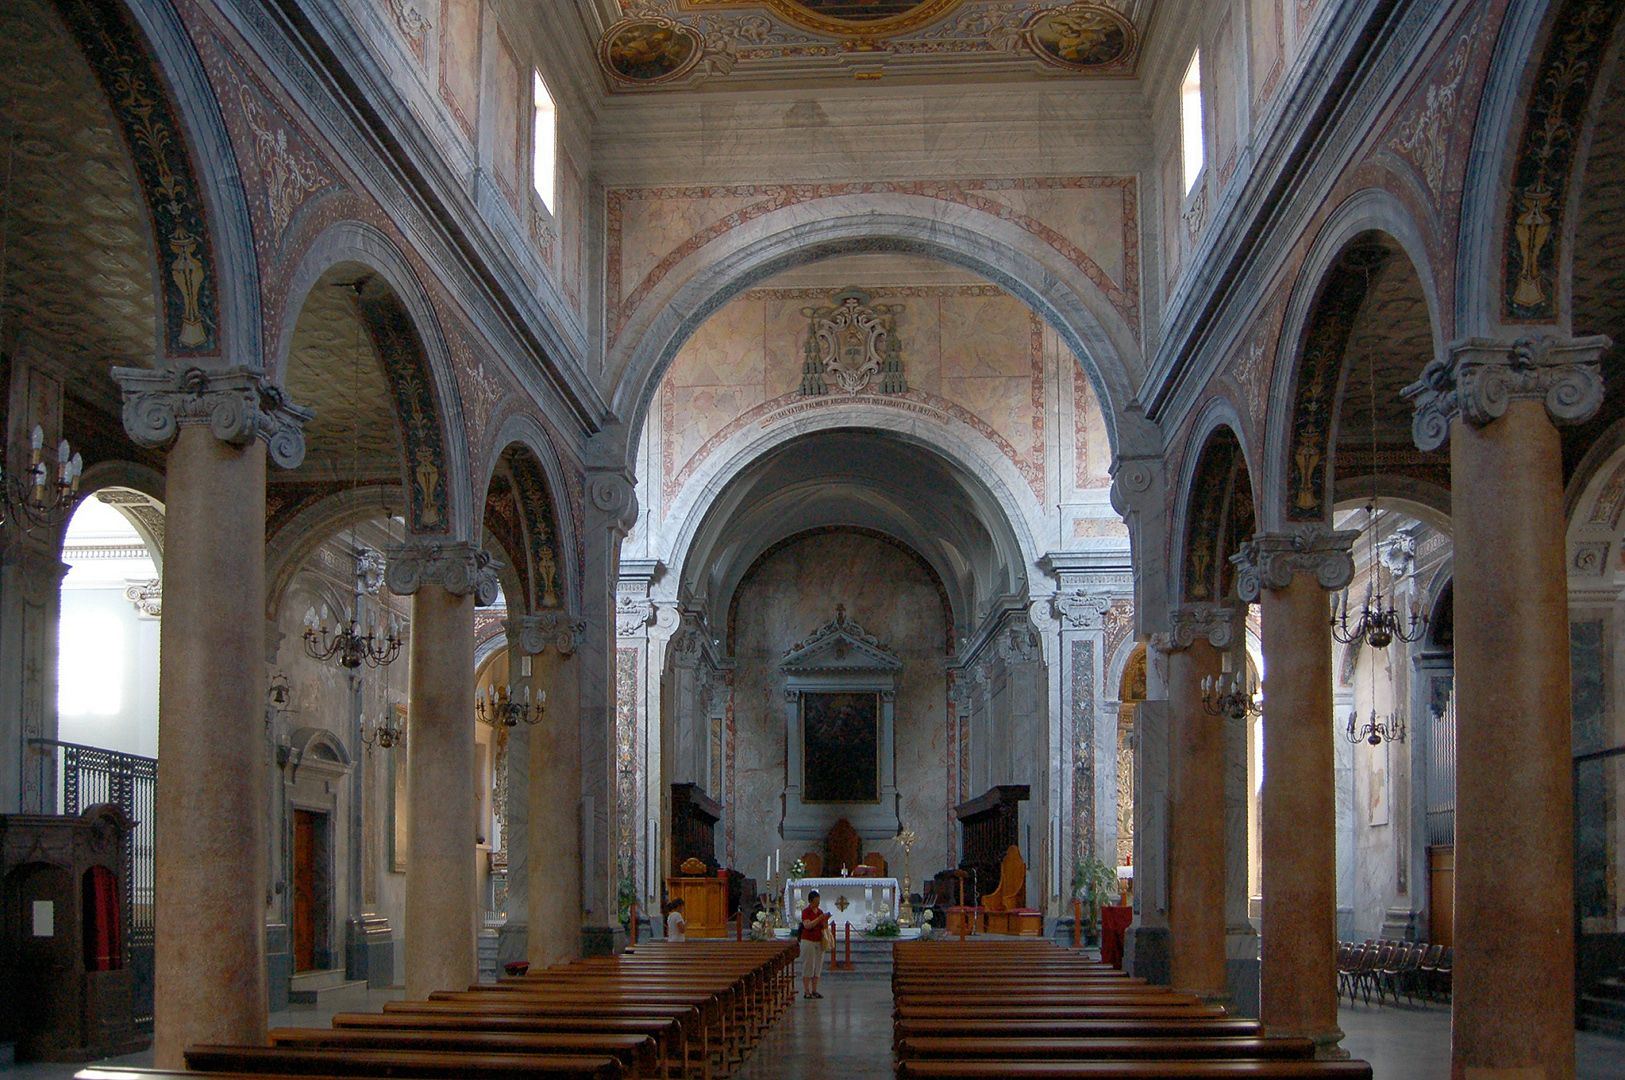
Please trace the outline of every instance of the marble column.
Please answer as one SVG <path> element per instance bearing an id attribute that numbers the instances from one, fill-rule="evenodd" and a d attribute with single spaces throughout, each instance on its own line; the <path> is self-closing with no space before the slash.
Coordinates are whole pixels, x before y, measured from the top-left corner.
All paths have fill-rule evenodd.
<path id="1" fill-rule="evenodd" d="M 395 593 L 412 596 L 407 747 L 408 788 L 407 873 L 404 913 L 404 986 L 409 999 L 424 999 L 431 991 L 463 988 L 477 978 L 476 939 L 480 907 L 477 897 L 474 684 L 474 605 L 495 603 L 498 579 L 486 553 L 469 543 L 425 543 L 417 540 L 391 550 L 386 582 Z"/>
<path id="2" fill-rule="evenodd" d="M 1244 600 L 1260 600 L 1264 659 L 1264 783 L 1261 801 L 1263 902 L 1260 983 L 1260 1019 L 1269 1035 L 1311 1037 L 1321 1057 L 1341 1056 L 1336 963 L 1336 848 L 1333 759 L 1332 677 L 1328 590 L 1345 586 L 1352 576 L 1352 531 L 1333 532 L 1323 525 L 1304 525 L 1288 533 L 1263 534 L 1245 543 L 1233 560 L 1239 565 L 1238 591 Z"/>
<path id="3" fill-rule="evenodd" d="M 113 369 L 124 392 L 124 424 L 132 439 L 147 447 L 167 447 L 165 583 L 159 688 L 162 736 L 156 789 L 154 1059 L 158 1068 L 182 1068 L 184 1048 L 195 1043 L 261 1043 L 265 1039 L 267 1010 L 265 954 L 267 791 L 264 728 L 264 521 L 267 442 L 277 464 L 292 468 L 304 457 L 300 427 L 311 413 L 288 406 L 252 371 Z"/>
<path id="4" fill-rule="evenodd" d="M 582 856 L 581 777 L 576 649 L 583 630 L 581 622 L 560 610 L 520 618 L 517 636 L 520 652 L 532 657 L 531 692 L 547 694 L 546 713 L 532 731 L 528 780 L 529 821 L 526 866 L 527 921 L 526 957 L 535 969 L 581 957 L 583 910 L 580 869 Z"/>
<path id="5" fill-rule="evenodd" d="M 1225 756 L 1224 718 L 1207 713 L 1202 683 L 1221 678 L 1223 653 L 1233 634 L 1231 610 L 1216 605 L 1204 604 L 1175 608 L 1171 613 L 1172 633 L 1159 645 L 1168 656 L 1169 761 L 1168 870 L 1168 912 L 1172 987 L 1220 1004 L 1227 1001 L 1225 898 L 1226 875 Z"/>
<path id="6" fill-rule="evenodd" d="M 1573 810 L 1568 622 L 1562 460 L 1557 423 L 1582 423 L 1597 412 L 1603 389 L 1598 359 L 1610 343 L 1607 338 L 1563 339 L 1535 337 L 1508 343 L 1476 338 L 1456 343 L 1405 392 L 1417 405 L 1412 430 L 1419 448 L 1432 451 L 1449 439 L 1453 493 L 1457 755 L 1455 833 L 1455 951 L 1452 1012 L 1452 1075 L 1557 1080 L 1574 1076 Z"/>

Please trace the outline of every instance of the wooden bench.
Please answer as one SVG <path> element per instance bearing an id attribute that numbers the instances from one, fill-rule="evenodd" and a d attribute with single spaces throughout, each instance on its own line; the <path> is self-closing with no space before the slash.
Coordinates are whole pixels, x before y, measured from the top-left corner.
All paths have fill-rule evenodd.
<path id="1" fill-rule="evenodd" d="M 278 1028 L 267 1033 L 273 1047 L 349 1050 L 413 1050 L 467 1053 L 500 1053 L 615 1057 L 629 1076 L 652 1080 L 664 1072 L 653 1036 L 615 1033 L 572 1032 L 521 1033 L 490 1031 L 360 1030 L 356 1029 Z"/>
<path id="2" fill-rule="evenodd" d="M 1372 1080 L 1372 1067 L 1364 1061 L 1263 1061 L 1232 1060 L 1109 1061 L 913 1060 L 899 1062 L 896 1069 L 897 1080 Z"/>
<path id="3" fill-rule="evenodd" d="M 1128 1037 L 1162 1038 L 1200 1035 L 1212 1037 L 1257 1037 L 1262 1035 L 1262 1026 L 1257 1020 L 1225 1018 L 1170 1019 L 1121 1018 L 1117 1019 L 1000 1019 L 899 1020 L 894 1023 L 895 1039 L 943 1037 L 1101 1038 Z"/>
<path id="4" fill-rule="evenodd" d="M 310 1050 L 276 1047 L 224 1046 L 202 1044 L 188 1048 L 183 1055 L 191 1073 L 220 1073 L 246 1075 L 269 1074 L 292 1076 L 391 1077 L 415 1080 L 526 1080 L 533 1077 L 549 1080 L 616 1080 L 624 1076 L 623 1066 L 613 1057 L 522 1054 L 449 1053 L 424 1051 Z"/>
<path id="5" fill-rule="evenodd" d="M 439 1014 L 420 1015 L 398 1012 L 377 1014 L 343 1013 L 334 1015 L 333 1029 L 344 1031 L 502 1032 L 519 1034 L 565 1032 L 640 1035 L 653 1039 L 662 1076 L 670 1077 L 672 1064 L 686 1061 L 683 1031 L 680 1020 L 657 1017 L 572 1017 Z"/>
<path id="6" fill-rule="evenodd" d="M 1316 1047 L 1311 1039 L 1209 1036 L 1153 1037 L 1136 1035 L 1128 1037 L 1055 1038 L 970 1036 L 966 1037 L 919 1037 L 902 1039 L 896 1046 L 900 1059 L 1109 1059 L 1114 1060 L 1145 1059 L 1163 1060 L 1244 1058 L 1266 1060 L 1313 1060 Z"/>

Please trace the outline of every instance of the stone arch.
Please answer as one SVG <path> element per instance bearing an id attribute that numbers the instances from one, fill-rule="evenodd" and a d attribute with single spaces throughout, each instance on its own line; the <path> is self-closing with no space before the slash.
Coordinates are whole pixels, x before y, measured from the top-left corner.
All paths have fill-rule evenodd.
<path id="1" fill-rule="evenodd" d="M 55 7 L 103 87 L 133 158 L 145 202 L 157 263 L 160 316 L 159 345 L 164 356 L 189 364 L 221 357 L 226 364 L 263 367 L 260 292 L 252 224 L 236 158 L 214 92 L 185 25 L 171 4 L 94 3 L 89 0 L 57 0 Z"/>
<path id="2" fill-rule="evenodd" d="M 328 226 L 310 246 L 290 279 L 289 298 L 278 333 L 273 381 L 284 380 L 293 344 L 293 333 L 306 297 L 328 269 L 350 261 L 370 269 L 375 276 L 357 282 L 357 314 L 372 340 L 391 391 L 401 450 L 402 484 L 412 495 L 407 515 L 408 533 L 441 539 L 472 539 L 476 531 L 466 433 L 457 384 L 441 321 L 429 293 L 402 252 L 389 237 L 370 224 L 348 220 Z"/>
<path id="3" fill-rule="evenodd" d="M 1050 324 L 1084 367 L 1100 400 L 1114 451 L 1118 442 L 1116 414 L 1130 399 L 1143 372 L 1136 326 L 1116 307 L 1098 282 L 1033 234 L 988 213 L 925 196 L 885 193 L 819 199 L 770 212 L 705 244 L 699 254 L 680 263 L 640 302 L 610 349 L 606 370 L 618 389 L 611 407 L 617 415 L 631 418 L 623 438 L 634 443 L 659 381 L 683 344 L 719 308 L 751 286 L 793 267 L 845 253 L 882 251 L 919 255 L 966 268 L 1009 291 Z"/>
<path id="4" fill-rule="evenodd" d="M 1185 603 L 1222 603 L 1229 597 L 1233 584 L 1233 567 L 1228 557 L 1257 531 L 1256 510 L 1251 470 L 1241 433 L 1245 428 L 1233 405 L 1223 398 L 1213 400 L 1193 433 L 1191 444 L 1201 449 L 1187 457 L 1180 486 L 1180 513 L 1170 540 L 1174 566 L 1180 567 L 1174 593 Z"/>
<path id="5" fill-rule="evenodd" d="M 1290 524 L 1331 522 L 1337 413 L 1347 366 L 1346 348 L 1371 285 L 1387 257 L 1405 257 L 1418 280 L 1427 308 L 1432 338 L 1432 358 L 1444 355 L 1438 291 L 1423 233 L 1407 210 L 1390 194 L 1368 188 L 1348 198 L 1328 219 L 1300 267 L 1283 323 L 1280 350 L 1272 375 L 1261 489 L 1267 496 L 1257 509 L 1260 531 L 1277 531 Z"/>
<path id="6" fill-rule="evenodd" d="M 404 498 L 400 485 L 371 484 L 348 488 L 311 501 L 273 522 L 267 539 L 265 609 L 267 618 L 274 619 L 292 582 L 316 549 L 336 532 L 402 505 Z"/>
<path id="7" fill-rule="evenodd" d="M 142 538 L 160 575 L 163 571 L 165 535 L 164 507 L 165 477 L 148 466 L 126 461 L 103 461 L 85 470 L 79 489 L 79 502 L 98 497 L 118 509 Z M 71 514 L 60 526 L 55 544 L 60 553 Z"/>
<path id="8" fill-rule="evenodd" d="M 519 614 L 535 614 L 564 607 L 567 594 L 564 551 L 561 542 L 556 505 L 550 493 L 548 479 L 533 451 L 523 442 L 508 443 L 493 464 L 487 487 L 483 524 L 503 550 L 510 580 L 520 591 L 508 597 L 510 610 Z"/>
<path id="9" fill-rule="evenodd" d="M 569 510 L 571 503 L 566 469 L 545 429 L 535 417 L 527 414 L 515 414 L 505 419 L 491 445 L 507 453 L 521 447 L 539 472 L 552 530 L 554 551 L 559 577 L 557 588 L 561 606 L 570 611 L 579 611 L 581 600 L 581 565 L 578 557 L 579 545 L 575 520 Z M 501 454 L 490 454 L 480 490 L 487 491 L 501 459 Z"/>
<path id="10" fill-rule="evenodd" d="M 1491 336 L 1505 324 L 1545 323 L 1569 332 L 1572 296 L 1570 287 L 1579 186 L 1600 95 L 1625 43 L 1620 6 L 1601 0 L 1524 0 L 1511 4 L 1503 22 L 1480 101 L 1469 159 L 1484 182 L 1464 185 L 1456 259 L 1456 333 L 1461 336 Z"/>

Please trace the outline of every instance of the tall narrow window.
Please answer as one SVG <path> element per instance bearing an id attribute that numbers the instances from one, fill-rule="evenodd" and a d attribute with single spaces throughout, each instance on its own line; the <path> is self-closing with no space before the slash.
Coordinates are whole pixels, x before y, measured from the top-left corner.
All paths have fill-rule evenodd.
<path id="1" fill-rule="evenodd" d="M 1193 54 L 1181 87 L 1181 127 L 1184 187 L 1187 195 L 1193 190 L 1202 168 L 1204 160 L 1203 114 L 1200 69 L 1200 53 L 1198 49 Z"/>
<path id="2" fill-rule="evenodd" d="M 555 178 L 557 123 L 556 106 L 539 72 L 533 72 L 535 112 L 534 119 L 533 187 L 550 214 L 555 208 Z"/>

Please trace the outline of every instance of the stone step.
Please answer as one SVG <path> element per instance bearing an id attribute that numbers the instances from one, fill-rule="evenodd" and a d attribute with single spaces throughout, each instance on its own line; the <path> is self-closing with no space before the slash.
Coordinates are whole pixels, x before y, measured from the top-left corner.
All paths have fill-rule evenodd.
<path id="1" fill-rule="evenodd" d="M 366 1008 L 367 1003 L 367 980 L 347 980 L 343 969 L 298 973 L 289 980 L 288 1008 L 292 1011 L 342 1011 Z"/>
<path id="2" fill-rule="evenodd" d="M 1601 998 L 1582 994 L 1577 1013 L 1576 1028 L 1625 1040 L 1625 1001 L 1609 998 Z"/>

